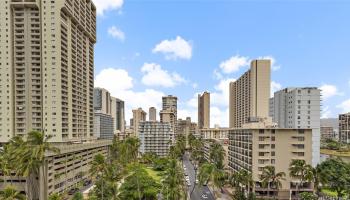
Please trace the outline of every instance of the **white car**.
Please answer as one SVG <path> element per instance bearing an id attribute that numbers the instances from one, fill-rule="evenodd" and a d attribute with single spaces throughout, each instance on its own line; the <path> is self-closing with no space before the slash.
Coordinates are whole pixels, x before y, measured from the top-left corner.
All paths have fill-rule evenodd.
<path id="1" fill-rule="evenodd" d="M 187 183 L 188 186 L 191 186 L 191 184 L 189 180 Z"/>
<path id="2" fill-rule="evenodd" d="M 205 194 L 202 194 L 202 199 L 207 199 L 209 197 Z"/>
<path id="3" fill-rule="evenodd" d="M 197 179 L 196 178 L 195 183 L 198 184 L 199 180 Z"/>

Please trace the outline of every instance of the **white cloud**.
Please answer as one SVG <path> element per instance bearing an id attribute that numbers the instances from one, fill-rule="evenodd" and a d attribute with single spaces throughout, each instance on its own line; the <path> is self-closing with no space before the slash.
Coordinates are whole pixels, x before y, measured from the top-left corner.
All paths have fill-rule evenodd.
<path id="1" fill-rule="evenodd" d="M 273 97 L 274 96 L 274 92 L 275 92 L 281 89 L 282 87 L 283 86 L 279 83 L 272 81 L 271 82 L 271 91 L 270 96 Z"/>
<path id="2" fill-rule="evenodd" d="M 241 67 L 242 68 L 248 66 L 249 66 L 249 59 L 250 58 L 238 55 L 237 55 L 230 57 L 229 59 L 222 62 L 221 61 L 220 68 L 222 71 L 223 72 L 227 74 L 239 71 Z"/>
<path id="3" fill-rule="evenodd" d="M 112 36 L 112 37 L 121 40 L 119 41 L 123 41 L 125 40 L 125 36 L 124 32 L 121 31 L 121 30 L 114 26 L 111 26 L 108 30 L 108 34 Z"/>
<path id="4" fill-rule="evenodd" d="M 228 108 L 224 109 L 220 109 L 219 107 L 211 106 L 210 114 L 211 116 L 210 123 L 212 128 L 213 127 L 216 125 L 219 125 L 221 127 L 228 127 L 229 123 L 229 110 Z"/>
<path id="5" fill-rule="evenodd" d="M 199 86 L 198 85 L 197 83 L 193 83 L 192 86 L 193 89 L 195 89 Z"/>
<path id="6" fill-rule="evenodd" d="M 325 106 L 323 110 L 322 108 L 321 117 L 322 118 L 330 118 L 332 114 L 330 108 L 329 110 L 329 106 Z"/>
<path id="7" fill-rule="evenodd" d="M 94 3 L 96 7 L 97 14 L 99 15 L 103 15 L 105 11 L 112 10 L 118 10 L 122 7 L 123 3 L 123 0 L 93 0 Z"/>
<path id="8" fill-rule="evenodd" d="M 282 67 L 279 65 L 277 65 L 277 63 L 276 59 L 272 56 L 264 56 L 257 58 L 259 59 L 263 59 L 270 60 L 271 62 L 271 67 L 272 71 L 276 71 L 280 69 Z"/>
<path id="9" fill-rule="evenodd" d="M 343 94 L 339 92 L 336 86 L 328 84 L 324 84 L 318 89 L 321 89 L 321 93 L 324 101 L 325 100 L 326 100 L 334 96 L 339 96 L 343 95 Z"/>
<path id="10" fill-rule="evenodd" d="M 343 113 L 347 113 L 350 112 L 350 99 L 343 101 L 341 104 L 337 105 L 337 108 L 343 109 L 342 110 Z"/>
<path id="11" fill-rule="evenodd" d="M 182 83 L 185 83 L 186 81 L 185 79 L 175 72 L 171 73 L 167 71 L 162 69 L 160 65 L 153 63 L 144 63 L 144 64 L 141 69 L 141 71 L 145 74 L 142 78 L 142 83 L 148 86 L 156 86 L 169 87 L 173 87 Z"/>
<path id="12" fill-rule="evenodd" d="M 166 59 L 170 60 L 183 59 L 189 60 L 192 56 L 192 46 L 190 43 L 179 36 L 177 36 L 175 40 L 164 40 L 159 43 L 155 47 L 152 51 L 154 53 L 159 53 L 159 52 L 164 54 Z"/>
<path id="13" fill-rule="evenodd" d="M 220 106 L 227 107 L 229 104 L 229 83 L 235 81 L 235 79 L 230 78 L 228 79 L 219 80 L 221 81 L 214 87 L 216 91 L 211 93 L 211 104 L 215 106 L 222 107 Z"/>
<path id="14" fill-rule="evenodd" d="M 128 124 L 131 117 L 132 119 L 132 109 L 136 108 L 141 107 L 147 112 L 149 107 L 154 106 L 159 110 L 161 106 L 162 96 L 166 96 L 162 91 L 158 91 L 153 89 L 146 89 L 142 91 L 134 91 L 133 84 L 133 78 L 129 76 L 128 72 L 123 69 L 107 68 L 98 73 L 95 78 L 95 87 L 101 87 L 106 89 L 110 92 L 112 96 L 119 98 L 125 101 L 125 110 L 126 120 Z"/>

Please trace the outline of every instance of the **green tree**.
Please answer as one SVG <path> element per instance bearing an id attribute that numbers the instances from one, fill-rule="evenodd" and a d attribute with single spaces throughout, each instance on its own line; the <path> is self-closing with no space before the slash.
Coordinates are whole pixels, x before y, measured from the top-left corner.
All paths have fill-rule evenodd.
<path id="1" fill-rule="evenodd" d="M 311 193 L 305 192 L 301 193 L 300 196 L 301 200 L 318 200 L 318 197 L 315 195 Z"/>
<path id="2" fill-rule="evenodd" d="M 343 197 L 347 188 L 347 185 L 350 185 L 349 175 L 350 173 L 350 167 L 340 159 L 329 159 L 320 164 L 320 170 L 322 171 L 322 175 L 325 181 L 325 186 L 329 188 L 330 190 L 335 192 L 337 193 L 337 197 L 339 198 Z"/>
<path id="3" fill-rule="evenodd" d="M 64 198 L 62 194 L 54 193 L 50 195 L 48 199 L 49 200 L 63 200 Z"/>
<path id="4" fill-rule="evenodd" d="M 214 141 L 210 148 L 209 153 L 209 159 L 219 168 L 221 168 L 223 165 L 224 160 L 225 156 L 225 151 L 222 146 L 222 145 Z"/>
<path id="5" fill-rule="evenodd" d="M 223 169 L 222 168 L 218 168 L 215 164 L 211 163 L 204 163 L 204 164 L 200 166 L 198 175 L 199 179 L 199 183 L 203 185 L 204 184 L 208 184 L 210 181 L 213 185 L 213 186 L 215 190 L 215 187 L 220 189 L 221 190 L 225 183 L 225 173 Z"/>
<path id="6" fill-rule="evenodd" d="M 24 195 L 17 191 L 15 187 L 10 185 L 8 186 L 6 186 L 3 191 L 0 191 L 0 199 L 3 200 L 24 200 L 26 199 L 25 195 Z"/>
<path id="7" fill-rule="evenodd" d="M 173 159 L 172 158 L 169 162 L 167 169 L 164 175 L 164 181 L 162 182 L 163 186 L 163 194 L 165 198 L 166 199 L 173 200 L 177 200 L 182 199 L 185 195 L 186 191 L 186 187 L 184 185 L 182 169 L 181 168 L 178 164 L 177 160 Z"/>
<path id="8" fill-rule="evenodd" d="M 267 187 L 268 191 L 268 193 L 270 193 L 270 189 L 276 189 L 278 194 L 279 187 L 280 189 L 282 186 L 282 180 L 285 180 L 285 173 L 283 172 L 276 172 L 274 166 L 266 166 L 263 170 L 261 177 L 261 180 L 264 187 Z M 273 199 L 276 199 L 276 195 L 274 191 L 273 194 Z"/>
<path id="9" fill-rule="evenodd" d="M 294 178 L 299 180 L 299 183 L 297 185 L 297 192 L 299 195 L 300 190 L 300 186 L 301 187 L 307 182 L 311 182 L 313 179 L 313 169 L 311 165 L 306 164 L 305 160 L 293 160 L 290 164 L 289 170 L 290 174 L 290 177 Z"/>
<path id="10" fill-rule="evenodd" d="M 73 200 L 83 200 L 84 199 L 82 193 L 80 192 L 76 192 L 78 193 L 75 193 L 72 199 Z"/>
<path id="11" fill-rule="evenodd" d="M 15 160 L 18 164 L 16 167 L 18 174 L 27 177 L 27 187 L 26 192 L 29 199 L 38 199 L 39 195 L 38 193 L 39 189 L 39 184 L 36 182 L 38 181 L 37 177 L 42 176 L 40 177 L 46 178 L 45 173 L 47 165 L 45 158 L 45 153 L 59 153 L 59 149 L 53 146 L 49 141 L 52 137 L 51 135 L 45 135 L 44 133 L 37 131 L 32 131 L 28 133 L 26 142 L 24 142 L 20 139 L 16 138 L 14 139 L 17 140 L 10 144 L 14 145 L 13 149 L 17 145 L 21 144 L 23 146 L 17 147 L 19 149 L 15 153 Z"/>

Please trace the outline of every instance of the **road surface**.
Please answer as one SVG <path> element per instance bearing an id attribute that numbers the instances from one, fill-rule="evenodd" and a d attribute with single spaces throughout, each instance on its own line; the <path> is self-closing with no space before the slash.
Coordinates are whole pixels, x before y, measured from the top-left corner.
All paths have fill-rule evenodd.
<path id="1" fill-rule="evenodd" d="M 190 193 L 192 190 L 194 186 L 195 188 L 191 196 L 191 200 L 215 200 L 208 187 L 206 186 L 198 185 L 196 184 L 195 186 L 195 179 L 196 181 L 194 167 L 190 161 L 189 162 L 189 157 L 187 153 L 188 152 L 186 152 L 183 158 L 183 163 L 186 167 L 186 172 L 189 176 L 190 178 L 191 186 L 188 187 Z M 203 194 L 207 195 L 207 198 L 203 198 L 202 196 Z"/>

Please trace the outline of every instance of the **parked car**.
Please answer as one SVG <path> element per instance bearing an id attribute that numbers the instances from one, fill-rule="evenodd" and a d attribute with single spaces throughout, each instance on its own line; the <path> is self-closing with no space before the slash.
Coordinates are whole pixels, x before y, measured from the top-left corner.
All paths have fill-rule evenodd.
<path id="1" fill-rule="evenodd" d="M 209 197 L 205 194 L 202 194 L 202 199 L 207 199 Z"/>

